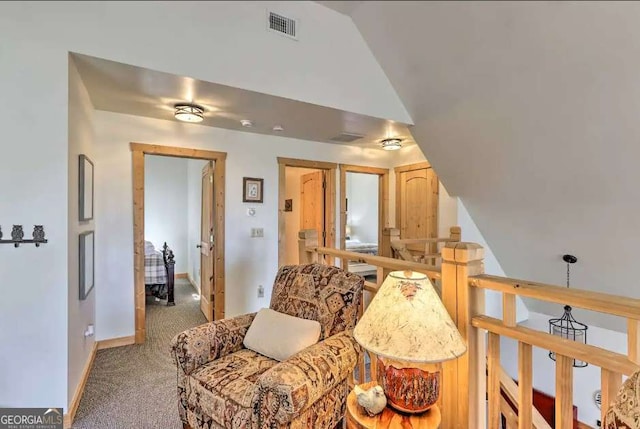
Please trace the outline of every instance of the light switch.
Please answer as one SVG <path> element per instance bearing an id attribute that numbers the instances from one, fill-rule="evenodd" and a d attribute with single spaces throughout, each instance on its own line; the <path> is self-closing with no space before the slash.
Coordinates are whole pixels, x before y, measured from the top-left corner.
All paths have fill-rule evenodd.
<path id="1" fill-rule="evenodd" d="M 254 238 L 260 238 L 264 237 L 264 229 L 262 228 L 251 228 L 251 237 Z"/>

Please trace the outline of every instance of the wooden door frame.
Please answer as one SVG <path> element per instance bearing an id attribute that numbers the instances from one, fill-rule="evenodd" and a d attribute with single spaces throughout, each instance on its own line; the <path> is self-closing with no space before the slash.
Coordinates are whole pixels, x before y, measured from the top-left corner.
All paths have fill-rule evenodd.
<path id="1" fill-rule="evenodd" d="M 328 162 L 278 157 L 277 160 L 279 168 L 278 195 L 278 265 L 282 266 L 284 262 L 285 258 L 286 245 L 285 240 L 285 220 L 284 211 L 286 184 L 286 167 L 322 170 L 326 172 L 325 213 L 325 230 L 327 233 L 325 244 L 326 247 L 335 248 L 335 241 L 336 173 L 339 164 Z"/>
<path id="2" fill-rule="evenodd" d="M 341 234 L 340 245 L 340 249 L 346 250 L 346 225 L 347 211 L 346 190 L 347 172 L 377 175 L 379 179 L 378 184 L 378 249 L 382 249 L 383 229 L 389 227 L 389 173 L 389 169 L 345 164 L 339 164 L 340 176 L 340 228 Z"/>
<path id="3" fill-rule="evenodd" d="M 396 191 L 395 194 L 395 204 L 396 208 L 395 213 L 395 222 L 396 228 L 401 229 L 401 183 L 398 179 L 398 174 L 404 172 L 408 172 L 416 170 L 432 168 L 429 162 L 423 162 L 400 166 L 394 168 L 395 182 Z M 436 220 L 438 226 L 439 219 L 437 216 Z M 440 185 L 438 179 L 438 190 Z"/>
<path id="4" fill-rule="evenodd" d="M 133 181 L 133 223 L 134 245 L 134 290 L 135 312 L 135 344 L 144 343 L 146 334 L 145 316 L 144 251 L 144 180 L 145 174 L 144 155 L 153 155 L 214 161 L 214 196 L 213 200 L 216 212 L 215 219 L 216 254 L 214 261 L 214 268 L 216 277 L 214 294 L 215 298 L 214 314 L 216 319 L 224 318 L 225 272 L 225 176 L 226 152 L 220 152 L 131 142 Z"/>

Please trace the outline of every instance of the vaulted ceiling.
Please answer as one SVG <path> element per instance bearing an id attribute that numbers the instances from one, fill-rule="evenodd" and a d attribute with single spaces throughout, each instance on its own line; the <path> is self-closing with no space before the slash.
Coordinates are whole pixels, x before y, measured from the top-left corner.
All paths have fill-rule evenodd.
<path id="1" fill-rule="evenodd" d="M 325 3 L 351 16 L 416 123 L 411 132 L 450 193 L 460 197 L 508 275 L 563 285 L 567 271 L 560 255 L 574 253 L 580 261 L 572 269 L 572 286 L 640 298 L 635 269 L 640 223 L 640 170 L 637 165 L 640 151 L 640 3 L 621 2 L 398 2 L 368 1 L 349 8 Z M 580 314 L 593 324 L 623 330 L 621 322 L 593 314 Z M 560 313 L 560 307 L 529 303 L 531 309 L 549 313 Z"/>

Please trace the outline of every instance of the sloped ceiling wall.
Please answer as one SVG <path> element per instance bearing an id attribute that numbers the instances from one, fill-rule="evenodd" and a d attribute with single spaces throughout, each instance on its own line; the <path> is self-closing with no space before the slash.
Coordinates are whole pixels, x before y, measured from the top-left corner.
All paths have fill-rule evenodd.
<path id="1" fill-rule="evenodd" d="M 574 253 L 580 260 L 572 269 L 572 286 L 635 297 L 640 296 L 636 270 L 640 232 L 640 44 L 640 4 L 604 2 L 363 2 L 350 14 L 412 116 L 415 124 L 412 133 L 451 194 L 460 196 L 508 276 L 564 285 L 567 268 L 561 260 L 562 253 Z M 613 329 L 625 329 L 621 321 L 595 314 L 577 313 L 591 323 Z M 530 309 L 552 314 L 560 313 L 560 307 L 531 302 Z"/>

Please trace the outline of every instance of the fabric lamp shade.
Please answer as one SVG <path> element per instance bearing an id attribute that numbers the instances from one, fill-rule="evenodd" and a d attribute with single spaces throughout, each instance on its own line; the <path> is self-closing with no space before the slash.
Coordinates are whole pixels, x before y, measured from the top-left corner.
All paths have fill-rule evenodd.
<path id="1" fill-rule="evenodd" d="M 397 271 L 389 274 L 361 318 L 354 330 L 354 337 L 361 346 L 378 356 L 403 362 L 426 363 L 437 363 L 457 358 L 466 352 L 466 345 L 429 279 L 421 273 Z"/>

